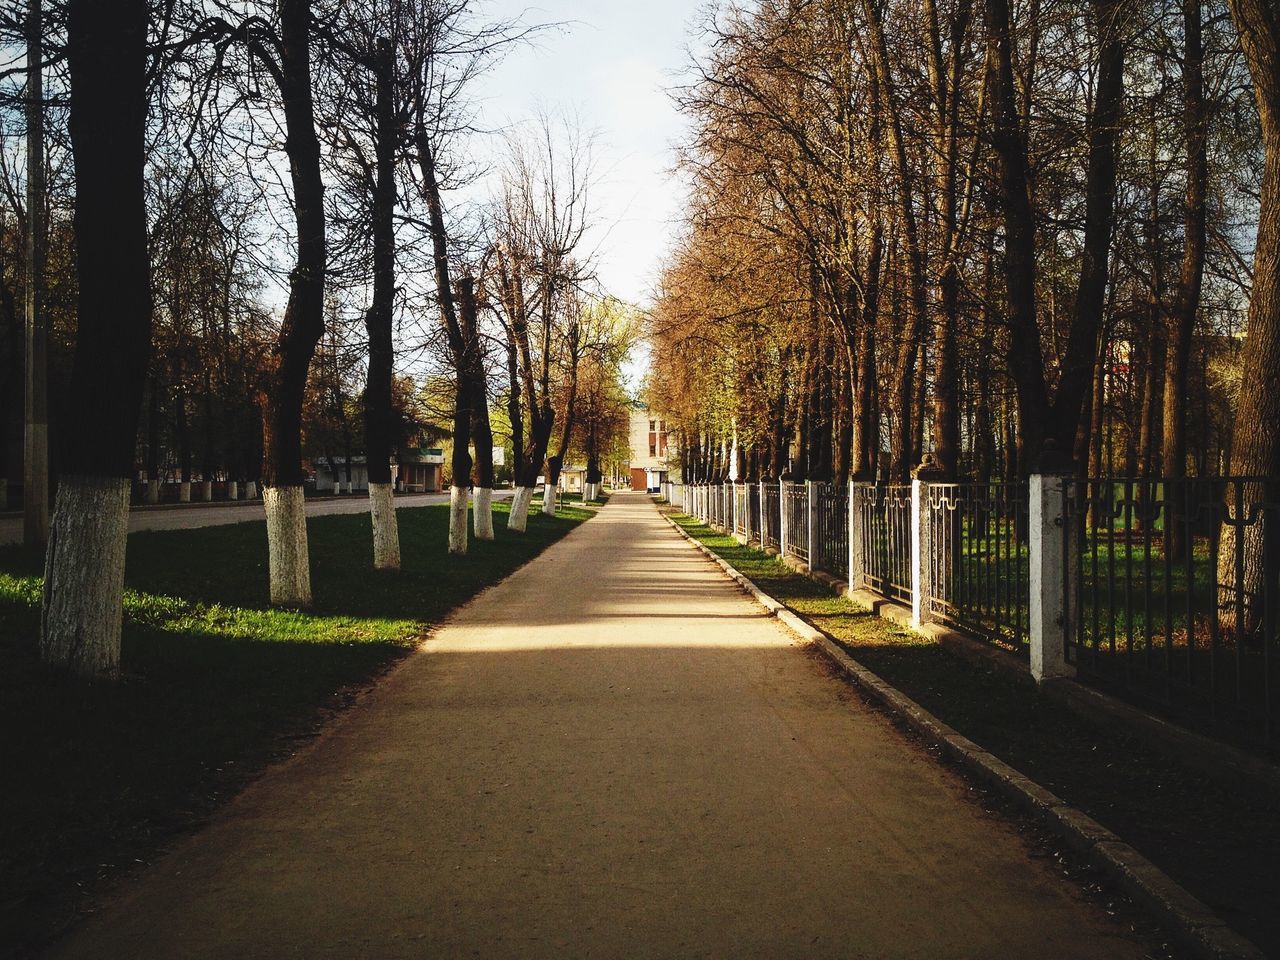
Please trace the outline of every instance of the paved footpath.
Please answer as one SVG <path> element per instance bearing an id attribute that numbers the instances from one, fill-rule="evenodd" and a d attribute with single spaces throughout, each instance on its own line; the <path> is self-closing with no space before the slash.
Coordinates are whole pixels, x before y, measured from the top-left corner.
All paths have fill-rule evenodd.
<path id="1" fill-rule="evenodd" d="M 132 509 L 129 518 L 129 532 L 156 530 L 187 529 L 265 520 L 262 500 L 230 503 L 205 504 L 197 503 Z M 368 513 L 370 508 L 368 495 L 359 494 L 342 497 L 309 500 L 305 505 L 307 517 L 340 514 Z M 417 507 L 449 502 L 447 493 L 397 494 L 395 498 L 397 508 Z M 0 545 L 21 542 L 24 523 L 21 515 L 0 517 Z M 508 499 L 512 494 L 512 490 L 494 490 L 494 500 Z"/>
<path id="2" fill-rule="evenodd" d="M 199 833 L 143 873 L 53 953 L 59 957 L 610 958 L 1139 958 L 1143 948 L 1029 853 L 1015 829 L 966 798 L 964 783 L 899 734 L 663 522 L 647 496 L 623 492 L 593 519 L 463 610 L 306 752 L 270 772 Z"/>

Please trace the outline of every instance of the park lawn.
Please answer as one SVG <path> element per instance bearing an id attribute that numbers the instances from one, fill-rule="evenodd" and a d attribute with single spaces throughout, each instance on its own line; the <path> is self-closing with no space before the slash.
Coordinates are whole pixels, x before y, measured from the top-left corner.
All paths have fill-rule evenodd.
<path id="1" fill-rule="evenodd" d="M 5 787 L 0 793 L 0 942 L 5 956 L 28 954 L 73 919 L 99 883 L 153 857 L 177 833 L 192 828 L 271 761 L 286 756 L 316 732 L 322 720 L 418 645 L 445 614 L 529 560 L 593 514 L 587 509 L 566 507 L 554 518 L 531 512 L 526 535 L 507 533 L 504 503 L 494 503 L 496 541 L 472 542 L 465 558 L 447 557 L 447 504 L 398 510 L 403 570 L 393 574 L 373 572 L 370 522 L 364 513 L 308 519 L 315 608 L 307 613 L 269 609 L 265 525 L 261 521 L 193 530 L 135 533 L 129 539 L 121 681 L 115 685 L 79 683 L 40 664 L 37 655 L 41 556 L 19 547 L 0 548 L 0 767 Z"/>
<path id="2" fill-rule="evenodd" d="M 1223 785 L 1151 747 L 1120 726 L 1105 726 L 1082 717 L 1060 702 L 1040 695 L 1033 683 L 1001 669 L 956 656 L 932 640 L 900 628 L 790 568 L 777 559 L 685 515 L 672 514 L 674 521 L 771 595 L 835 638 L 854 658 L 961 733 L 1105 825 L 1148 857 L 1270 956 L 1280 956 L 1280 870 L 1280 797 Z"/>

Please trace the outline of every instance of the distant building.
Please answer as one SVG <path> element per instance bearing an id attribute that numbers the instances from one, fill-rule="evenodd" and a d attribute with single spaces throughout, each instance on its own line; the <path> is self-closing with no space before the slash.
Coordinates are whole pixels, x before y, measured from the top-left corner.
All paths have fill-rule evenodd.
<path id="1" fill-rule="evenodd" d="M 415 448 L 406 449 L 395 456 L 391 464 L 392 478 L 397 492 L 438 492 L 443 489 L 443 450 L 439 448 Z M 346 488 L 348 469 L 346 457 L 322 458 L 313 461 L 317 492 L 333 492 Z M 365 456 L 352 456 L 349 475 L 352 492 L 368 490 L 368 468 Z"/>
<path id="2" fill-rule="evenodd" d="M 633 404 L 630 420 L 629 433 L 631 486 L 633 490 L 657 490 L 662 482 L 666 480 L 668 471 L 668 436 L 666 423 L 644 404 L 638 402 Z"/>

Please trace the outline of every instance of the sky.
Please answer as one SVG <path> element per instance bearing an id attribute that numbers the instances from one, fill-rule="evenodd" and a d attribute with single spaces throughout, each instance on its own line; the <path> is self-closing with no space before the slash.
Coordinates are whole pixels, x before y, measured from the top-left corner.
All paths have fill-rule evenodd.
<path id="1" fill-rule="evenodd" d="M 526 23 L 561 23 L 559 28 L 545 31 L 530 45 L 519 48 L 478 81 L 474 91 L 480 100 L 481 120 L 486 125 L 517 123 L 543 112 L 577 115 L 585 132 L 594 133 L 597 176 L 592 203 L 601 227 L 592 239 L 598 254 L 599 276 L 607 292 L 638 305 L 646 305 L 675 231 L 682 193 L 670 173 L 673 162 L 672 145 L 680 139 L 686 126 L 666 93 L 686 64 L 686 30 L 699 5 L 693 0 L 537 0 L 489 0 L 481 8 L 488 19 L 520 18 Z"/>

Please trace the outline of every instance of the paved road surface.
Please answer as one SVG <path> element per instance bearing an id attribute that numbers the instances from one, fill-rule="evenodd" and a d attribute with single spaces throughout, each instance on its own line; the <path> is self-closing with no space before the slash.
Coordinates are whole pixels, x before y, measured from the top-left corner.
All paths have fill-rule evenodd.
<path id="1" fill-rule="evenodd" d="M 261 499 L 233 504 L 175 506 L 131 510 L 129 525 L 129 531 L 185 529 L 230 524 L 264 519 Z M 370 510 L 367 496 L 354 495 L 341 498 L 310 501 L 306 504 L 307 516 L 315 516 L 334 514 L 366 513 Z M 0 545 L 20 542 L 22 537 L 22 517 L 0 517 Z M 448 493 L 396 495 L 397 506 L 422 506 L 435 503 L 448 503 Z M 494 499 L 509 499 L 512 493 L 510 489 L 494 491 Z"/>
<path id="2" fill-rule="evenodd" d="M 615 494 L 601 514 L 461 612 L 309 750 L 269 774 L 226 808 L 213 824 L 149 869 L 54 953 L 63 958 L 623 958 L 1138 958 L 1142 947 L 1026 850 L 1016 830 L 968 800 L 963 783 L 902 737 L 662 522 L 647 496 Z"/>

